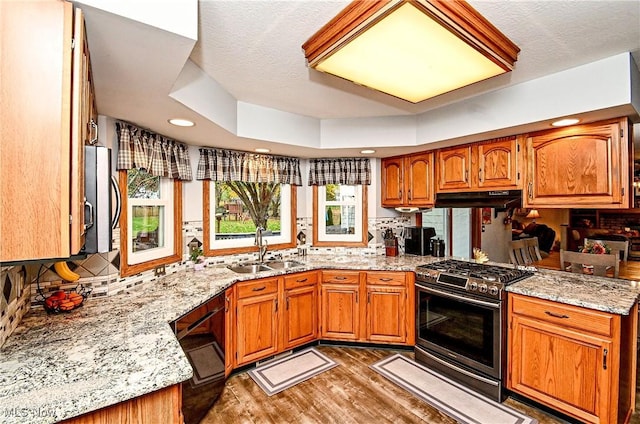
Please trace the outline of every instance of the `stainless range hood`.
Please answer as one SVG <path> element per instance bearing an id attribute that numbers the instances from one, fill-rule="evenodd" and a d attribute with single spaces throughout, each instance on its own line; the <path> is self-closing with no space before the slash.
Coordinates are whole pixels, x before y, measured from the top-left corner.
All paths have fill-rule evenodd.
<path id="1" fill-rule="evenodd" d="M 499 190 L 495 191 L 473 192 L 445 193 L 436 194 L 435 208 L 463 208 L 486 207 L 500 209 L 504 209 L 517 208 L 522 206 L 522 190 Z"/>

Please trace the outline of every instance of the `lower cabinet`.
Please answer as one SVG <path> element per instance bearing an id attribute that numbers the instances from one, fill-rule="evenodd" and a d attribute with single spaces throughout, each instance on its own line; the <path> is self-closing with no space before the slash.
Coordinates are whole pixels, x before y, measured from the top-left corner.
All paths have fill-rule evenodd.
<path id="1" fill-rule="evenodd" d="M 637 327 L 637 306 L 631 310 L 629 316 L 622 316 L 509 293 L 508 340 L 509 344 L 507 388 L 584 422 L 595 423 L 628 423 L 635 403 L 635 378 L 627 371 L 635 358 L 636 342 L 633 336 Z"/>
<path id="2" fill-rule="evenodd" d="M 240 365 L 258 360 L 264 357 L 275 354 L 278 350 L 278 278 L 266 278 L 245 282 L 237 283 L 235 288 L 237 297 L 236 310 L 236 344 L 237 364 Z"/>
<path id="3" fill-rule="evenodd" d="M 285 276 L 284 279 L 284 308 L 282 314 L 282 320 L 283 326 L 282 337 L 283 349 L 287 350 L 312 341 L 318 338 L 318 290 L 317 286 L 318 278 L 318 273 L 314 271 Z"/>
<path id="4" fill-rule="evenodd" d="M 181 424 L 184 422 L 181 410 L 181 384 L 178 384 L 126 401 L 64 421 L 65 424 L 102 424 L 125 423 Z"/>
<path id="5" fill-rule="evenodd" d="M 413 283 L 412 273 L 398 272 L 364 272 L 342 271 L 323 271 L 321 290 L 321 339 L 346 340 L 366 342 L 402 344 L 412 344 L 415 339 L 414 335 L 415 323 L 408 314 L 412 309 L 414 296 L 412 291 Z"/>

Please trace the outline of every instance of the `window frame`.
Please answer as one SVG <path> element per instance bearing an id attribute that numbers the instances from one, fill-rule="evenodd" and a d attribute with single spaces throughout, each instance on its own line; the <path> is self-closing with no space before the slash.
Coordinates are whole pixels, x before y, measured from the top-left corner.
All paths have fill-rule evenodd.
<path id="1" fill-rule="evenodd" d="M 368 213 L 367 190 L 367 185 L 360 185 L 361 189 L 361 196 L 362 200 L 361 205 L 361 215 L 362 223 L 361 232 L 362 238 L 358 241 L 345 241 L 337 240 L 333 241 L 321 240 L 319 238 L 319 212 L 321 208 L 324 212 L 324 202 L 319 199 L 320 191 L 318 185 L 313 185 L 313 219 L 312 223 L 313 229 L 313 238 L 312 242 L 313 246 L 324 247 L 368 247 Z M 340 235 L 336 235 L 335 237 L 340 237 Z"/>
<path id="2" fill-rule="evenodd" d="M 208 180 L 203 180 L 203 239 L 203 254 L 206 256 L 214 256 L 231 255 L 240 253 L 257 252 L 259 247 L 253 245 L 253 240 L 250 246 L 244 246 L 224 248 L 213 248 L 211 245 L 211 199 L 212 181 Z M 290 228 L 289 226 L 291 240 L 280 243 L 267 245 L 269 250 L 292 248 L 296 247 L 297 213 L 297 186 L 290 184 Z M 283 205 L 282 208 L 287 207 Z"/>
<path id="3" fill-rule="evenodd" d="M 173 195 L 173 253 L 169 255 L 142 262 L 135 264 L 129 264 L 129 242 L 128 238 L 130 233 L 128 226 L 129 205 L 128 198 L 128 170 L 119 170 L 119 185 L 121 193 L 122 203 L 121 213 L 119 222 L 120 228 L 120 275 L 123 277 L 130 276 L 145 271 L 153 269 L 159 266 L 181 261 L 182 256 L 182 183 L 180 180 L 174 179 L 172 183 Z M 165 219 L 165 226 L 169 222 Z"/>

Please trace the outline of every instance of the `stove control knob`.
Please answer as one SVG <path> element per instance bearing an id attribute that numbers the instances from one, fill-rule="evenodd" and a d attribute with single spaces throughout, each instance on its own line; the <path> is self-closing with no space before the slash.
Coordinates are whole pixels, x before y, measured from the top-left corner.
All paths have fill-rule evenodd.
<path id="1" fill-rule="evenodd" d="M 475 291 L 478 289 L 478 284 L 475 282 L 471 282 L 469 286 L 470 286 L 470 290 Z"/>
<path id="2" fill-rule="evenodd" d="M 495 286 L 491 286 L 489 289 L 489 295 L 490 293 L 493 297 L 494 296 L 498 295 L 499 291 L 499 289 Z"/>
<path id="3" fill-rule="evenodd" d="M 482 293 L 486 293 L 488 288 L 486 284 L 480 284 L 478 290 Z"/>

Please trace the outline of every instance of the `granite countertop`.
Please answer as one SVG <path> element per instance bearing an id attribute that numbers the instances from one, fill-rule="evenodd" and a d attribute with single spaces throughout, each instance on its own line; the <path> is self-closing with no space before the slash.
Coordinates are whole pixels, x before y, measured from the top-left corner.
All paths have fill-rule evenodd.
<path id="1" fill-rule="evenodd" d="M 168 323 L 177 319 L 210 299 L 238 281 L 316 269 L 336 269 L 413 271 L 417 265 L 444 259 L 418 256 L 337 256 L 311 255 L 297 260 L 304 263 L 303 267 L 257 274 L 237 274 L 223 267 L 209 267 L 202 271 L 180 271 L 132 289 L 125 294 L 102 299 L 91 299 L 81 308 L 66 314 L 50 315 L 41 310 L 31 310 L 0 351 L 0 423 L 50 423 L 79 415 L 137 397 L 186 380 L 192 376 L 192 370 Z M 628 314 L 638 295 L 638 290 L 625 281 L 582 276 L 576 277 L 560 272 L 541 270 L 532 277 L 510 286 L 509 291 L 620 314 Z"/>

